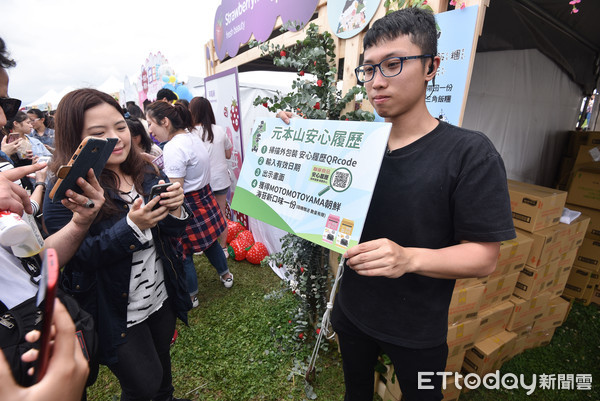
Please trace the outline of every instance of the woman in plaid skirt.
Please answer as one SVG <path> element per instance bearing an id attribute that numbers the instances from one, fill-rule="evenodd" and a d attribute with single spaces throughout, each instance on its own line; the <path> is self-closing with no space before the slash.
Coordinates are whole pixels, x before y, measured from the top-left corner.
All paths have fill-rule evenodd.
<path id="1" fill-rule="evenodd" d="M 233 276 L 229 271 L 226 258 L 218 241 L 219 235 L 228 227 L 210 187 L 210 166 L 209 155 L 200 137 L 190 132 L 193 127 L 191 114 L 183 104 L 177 103 L 173 105 L 166 102 L 154 102 L 146 110 L 150 133 L 161 142 L 168 141 L 163 150 L 165 172 L 171 181 L 181 183 L 185 194 L 185 201 L 193 213 L 193 218 L 186 228 L 186 235 L 179 241 L 184 257 L 184 263 L 188 284 L 188 289 L 194 306 L 198 305 L 197 297 L 198 289 L 197 277 L 193 260 L 193 253 L 203 252 L 217 271 L 225 288 L 231 288 L 233 284 Z"/>

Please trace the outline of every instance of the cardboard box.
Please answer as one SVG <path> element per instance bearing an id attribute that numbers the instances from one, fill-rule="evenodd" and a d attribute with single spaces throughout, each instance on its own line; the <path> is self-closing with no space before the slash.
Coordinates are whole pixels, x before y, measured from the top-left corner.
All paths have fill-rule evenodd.
<path id="1" fill-rule="evenodd" d="M 534 268 L 530 266 L 526 266 L 520 273 L 516 284 L 513 293 L 517 296 L 524 299 L 530 299 L 552 285 L 558 270 L 558 259 L 538 268 Z"/>
<path id="2" fill-rule="evenodd" d="M 479 310 L 485 287 L 482 285 L 477 285 L 469 287 L 454 290 L 449 307 L 448 324 L 451 325 L 455 323 L 465 321 L 471 319 L 476 318 Z"/>
<path id="3" fill-rule="evenodd" d="M 380 395 L 384 401 L 400 401 L 402 398 L 402 394 L 397 378 L 393 372 L 393 368 L 388 368 L 388 371 L 384 377 L 382 381 L 385 386 L 385 390 L 383 390 L 383 396 Z M 382 391 L 380 390 L 378 393 Z"/>
<path id="4" fill-rule="evenodd" d="M 596 145 L 584 145 L 580 146 L 575 160 L 571 171 L 576 171 L 582 168 L 584 168 L 600 166 L 600 148 Z"/>
<path id="5" fill-rule="evenodd" d="M 488 281 L 485 285 L 484 294 L 480 306 L 480 311 L 508 300 L 513 293 L 519 277 L 521 273 L 517 271 L 509 274 L 488 279 Z"/>
<path id="6" fill-rule="evenodd" d="M 470 373 L 475 373 L 482 377 L 486 374 L 497 369 L 506 361 L 513 351 L 517 335 L 506 330 L 491 337 L 476 343 L 474 347 L 466 352 L 463 367 L 464 370 Z"/>
<path id="7" fill-rule="evenodd" d="M 568 131 L 568 141 L 567 146 L 565 150 L 567 156 L 577 157 L 576 156 L 580 147 L 581 146 L 588 145 L 589 133 L 590 131 Z"/>
<path id="8" fill-rule="evenodd" d="M 562 156 L 559 165 L 555 179 L 555 185 L 554 185 L 557 189 L 566 191 L 568 187 L 569 182 L 575 161 L 575 157 L 567 156 Z"/>
<path id="9" fill-rule="evenodd" d="M 570 224 L 566 224 L 560 223 L 554 226 L 534 232 L 529 234 L 533 240 L 528 258 L 526 264 L 532 267 L 539 267 L 552 261 L 560 257 L 561 254 L 565 253 L 582 244 L 590 220 L 589 216 L 581 215 Z"/>
<path id="10" fill-rule="evenodd" d="M 565 269 L 559 270 L 557 271 L 554 279 L 550 285 L 545 290 L 550 293 L 550 298 L 558 297 L 562 295 L 570 274 L 571 268 L 570 266 Z"/>
<path id="11" fill-rule="evenodd" d="M 577 266 L 574 266 L 571 270 L 569 277 L 564 290 L 563 294 L 568 296 L 579 300 L 583 299 L 584 293 L 590 280 L 591 271 Z"/>
<path id="12" fill-rule="evenodd" d="M 554 225 L 558 223 L 562 214 L 562 210 L 566 202 L 567 194 L 566 192 L 554 189 L 512 180 L 508 180 L 508 186 L 511 203 L 511 208 L 513 216 L 513 221 L 515 226 L 529 232 L 533 232 Z"/>
<path id="13" fill-rule="evenodd" d="M 595 146 L 600 144 L 600 131 L 588 131 L 587 134 L 581 134 L 581 138 L 586 138 L 585 145 L 591 146 L 589 145 L 591 145 Z"/>
<path id="14" fill-rule="evenodd" d="M 516 229 L 516 238 L 511 240 L 501 242 L 496 270 L 489 277 L 495 277 L 507 274 L 521 270 L 527 261 L 533 242 L 533 238 L 525 233 L 526 232 Z"/>
<path id="15" fill-rule="evenodd" d="M 462 367 L 466 350 L 463 350 L 463 351 L 454 356 L 449 356 L 447 359 L 446 365 L 444 371 L 447 372 L 460 372 Z"/>
<path id="16" fill-rule="evenodd" d="M 489 276 L 485 276 L 487 277 L 477 278 L 470 278 L 456 279 L 455 281 L 455 285 L 454 290 L 474 286 L 480 284 L 485 284 L 487 281 Z"/>
<path id="17" fill-rule="evenodd" d="M 550 292 L 543 292 L 528 300 L 523 299 L 515 296 L 512 296 L 510 300 L 515 306 L 515 307 L 507 325 L 507 330 L 511 330 L 532 324 L 535 320 L 544 316 L 545 308 L 547 303 L 550 298 Z"/>
<path id="18" fill-rule="evenodd" d="M 531 333 L 525 340 L 525 350 L 530 349 L 549 344 L 552 338 L 556 328 L 554 328 L 543 331 L 540 331 L 535 333 Z"/>
<path id="19" fill-rule="evenodd" d="M 574 172 L 569 187 L 567 201 L 568 203 L 595 209 L 600 209 L 600 169 L 581 169 Z"/>
<path id="20" fill-rule="evenodd" d="M 480 320 L 480 324 L 476 340 L 476 342 L 481 341 L 505 330 L 511 315 L 514 308 L 514 304 L 510 302 L 506 301 L 480 312 L 479 316 Z"/>
<path id="21" fill-rule="evenodd" d="M 600 287 L 598 286 L 596 286 L 593 291 L 592 293 L 592 297 L 590 299 L 590 303 L 592 303 L 598 306 L 600 306 Z"/>
<path id="22" fill-rule="evenodd" d="M 519 338 L 518 336 L 516 340 L 515 339 L 515 344 L 510 356 L 509 359 L 511 359 L 525 350 L 525 348 L 527 341 L 527 337 L 525 336 Z"/>
<path id="23" fill-rule="evenodd" d="M 558 327 L 562 325 L 566 318 L 570 309 L 571 303 L 560 297 L 557 297 L 550 300 L 547 307 L 547 310 L 542 318 L 536 320 L 531 332 L 536 333 L 542 331 L 546 331 L 550 329 Z"/>
<path id="24" fill-rule="evenodd" d="M 460 389 L 455 382 L 455 375 L 447 378 L 445 383 L 446 385 L 444 389 L 444 382 L 442 382 L 442 389 L 443 397 L 442 401 L 458 401 L 462 388 L 462 384 Z"/>
<path id="25" fill-rule="evenodd" d="M 578 211 L 587 216 L 591 219 L 588 227 L 584 236 L 591 239 L 600 240 L 600 210 L 592 209 L 585 207 L 572 204 L 567 204 L 564 206 L 568 209 Z"/>
<path id="26" fill-rule="evenodd" d="M 591 271 L 598 272 L 600 271 L 600 241 L 588 238 L 584 238 L 583 242 L 578 251 L 574 264 L 576 266 L 585 268 Z"/>
<path id="27" fill-rule="evenodd" d="M 448 333 L 447 337 L 448 353 L 448 357 L 454 357 L 474 345 L 476 340 L 480 324 L 480 318 L 476 318 L 448 326 Z"/>

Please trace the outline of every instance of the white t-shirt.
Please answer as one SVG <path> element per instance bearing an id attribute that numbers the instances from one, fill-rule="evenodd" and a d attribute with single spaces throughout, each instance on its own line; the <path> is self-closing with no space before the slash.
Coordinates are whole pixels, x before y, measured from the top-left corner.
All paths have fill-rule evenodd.
<path id="1" fill-rule="evenodd" d="M 10 309 L 20 304 L 24 301 L 36 295 L 38 290 L 38 286 L 32 283 L 30 279 L 30 275 L 21 267 L 21 261 L 13 255 L 9 247 L 0 246 L 0 300 Z"/>
<path id="2" fill-rule="evenodd" d="M 204 144 L 209 154 L 210 160 L 211 179 L 210 183 L 213 191 L 217 191 L 227 188 L 231 185 L 231 181 L 228 171 L 228 164 L 227 159 L 225 156 L 225 151 L 233 148 L 233 146 L 224 129 L 220 126 L 212 125 L 212 127 L 214 138 L 212 143 L 208 141 L 204 141 Z M 203 133 L 203 129 L 202 125 L 197 125 L 192 132 L 202 138 Z"/>
<path id="3" fill-rule="evenodd" d="M 201 139 L 198 135 L 188 132 L 175 135 L 170 141 L 166 143 L 163 150 L 164 166 L 164 171 L 167 176 L 171 178 L 184 178 L 183 189 L 185 193 L 198 190 L 209 184 L 211 179 L 210 168 L 210 160 L 208 152 Z"/>

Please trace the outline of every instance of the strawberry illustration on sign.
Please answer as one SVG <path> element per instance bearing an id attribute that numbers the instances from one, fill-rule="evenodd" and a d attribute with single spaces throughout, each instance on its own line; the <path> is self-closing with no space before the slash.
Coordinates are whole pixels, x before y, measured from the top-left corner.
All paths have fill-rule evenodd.
<path id="1" fill-rule="evenodd" d="M 228 108 L 226 107 L 224 107 L 224 116 L 227 117 L 228 117 Z"/>
<path id="2" fill-rule="evenodd" d="M 239 128 L 239 108 L 234 98 L 232 102 L 230 110 L 230 116 L 233 128 L 237 132 Z"/>
<path id="3" fill-rule="evenodd" d="M 247 253 L 246 258 L 250 263 L 255 264 L 260 264 L 265 257 L 269 255 L 268 251 L 266 247 L 263 243 L 259 242 L 255 242 L 254 244 Z"/>
<path id="4" fill-rule="evenodd" d="M 236 239 L 229 244 L 228 248 L 228 252 L 231 257 L 235 258 L 236 261 L 240 261 L 244 259 L 245 259 L 247 252 L 246 248 Z"/>

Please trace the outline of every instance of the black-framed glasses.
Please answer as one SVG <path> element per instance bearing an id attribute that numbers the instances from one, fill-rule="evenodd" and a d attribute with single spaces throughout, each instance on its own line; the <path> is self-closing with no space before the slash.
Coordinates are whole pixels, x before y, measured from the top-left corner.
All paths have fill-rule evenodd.
<path id="1" fill-rule="evenodd" d="M 21 104 L 21 100 L 13 98 L 4 97 L 0 97 L 0 107 L 2 108 L 7 119 L 11 119 L 15 117 L 15 116 L 19 110 Z"/>
<path id="2" fill-rule="evenodd" d="M 379 68 L 380 73 L 385 77 L 390 78 L 399 75 L 403 68 L 404 61 L 413 59 L 432 58 L 434 57 L 431 55 L 420 55 L 416 56 L 396 57 L 390 57 L 383 60 L 377 64 L 362 64 L 355 69 L 355 72 L 358 82 L 365 83 L 370 81 L 374 78 L 376 69 Z"/>

